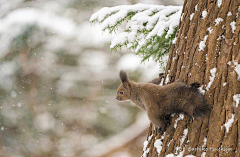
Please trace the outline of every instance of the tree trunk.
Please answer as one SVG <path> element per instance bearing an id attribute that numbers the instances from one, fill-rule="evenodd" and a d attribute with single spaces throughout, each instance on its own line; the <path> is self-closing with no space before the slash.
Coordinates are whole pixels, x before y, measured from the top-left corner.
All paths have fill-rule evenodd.
<path id="1" fill-rule="evenodd" d="M 158 134 L 156 129 L 150 124 L 148 139 L 144 144 L 144 148 L 143 157 L 172 156 L 178 156 L 193 155 L 198 157 L 202 156 L 213 157 L 219 156 L 240 157 L 240 113 L 240 105 L 239 101 L 240 97 L 240 42 L 239 44 L 240 31 L 240 0 L 198 0 L 200 1 L 185 0 L 182 15 L 176 40 L 176 44 L 173 44 L 170 52 L 165 74 L 165 83 L 169 83 L 177 80 L 185 82 L 188 84 L 195 82 L 199 82 L 202 86 L 201 88 L 205 91 L 205 97 L 209 104 L 213 105 L 210 115 L 207 117 L 194 120 L 185 116 L 183 119 L 177 114 L 172 118 L 171 123 L 164 135 L 162 136 Z"/>

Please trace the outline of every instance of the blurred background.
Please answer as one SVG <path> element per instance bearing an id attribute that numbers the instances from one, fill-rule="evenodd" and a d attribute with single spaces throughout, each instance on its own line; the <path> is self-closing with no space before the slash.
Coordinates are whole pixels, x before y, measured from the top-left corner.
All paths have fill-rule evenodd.
<path id="1" fill-rule="evenodd" d="M 159 72 L 163 71 L 156 63 L 150 60 L 141 64 L 141 58 L 124 49 L 120 51 L 111 53 L 109 49 L 110 40 L 114 36 L 101 32 L 98 25 L 91 25 L 89 21 L 90 15 L 103 7 L 138 3 L 172 5 L 181 5 L 183 1 L 173 0 L 125 0 L 121 1 L 113 0 L 0 0 L 0 7 L 0 157 L 59 157 L 63 156 L 72 157 L 102 156 L 123 157 L 132 157 L 141 156 L 143 143 L 146 138 L 149 124 L 146 114 L 129 102 L 118 102 L 115 98 L 116 90 L 120 83 L 118 73 L 120 69 L 126 70 L 133 81 L 149 81 L 157 77 Z"/>

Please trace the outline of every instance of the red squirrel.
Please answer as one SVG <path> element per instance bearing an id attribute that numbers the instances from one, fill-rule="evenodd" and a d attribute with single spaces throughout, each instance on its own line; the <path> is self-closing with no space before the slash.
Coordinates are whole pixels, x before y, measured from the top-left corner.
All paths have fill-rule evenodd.
<path id="1" fill-rule="evenodd" d="M 170 84 L 162 86 L 158 86 L 160 82 L 163 77 L 163 74 L 159 74 L 159 78 L 157 78 L 147 83 L 137 83 L 129 80 L 125 71 L 120 71 L 120 77 L 121 83 L 117 91 L 117 95 L 116 99 L 120 101 L 130 100 L 137 105 L 141 109 L 146 111 L 150 121 L 151 121 L 154 126 L 159 127 L 159 131 L 163 133 L 166 129 L 169 124 L 169 119 L 171 114 L 178 113 L 183 113 L 186 115 L 196 117 L 205 117 L 210 111 L 210 106 L 206 102 L 203 95 L 199 92 L 198 88 L 200 87 L 200 84 L 196 82 L 188 85 L 182 82 L 174 82 Z"/>

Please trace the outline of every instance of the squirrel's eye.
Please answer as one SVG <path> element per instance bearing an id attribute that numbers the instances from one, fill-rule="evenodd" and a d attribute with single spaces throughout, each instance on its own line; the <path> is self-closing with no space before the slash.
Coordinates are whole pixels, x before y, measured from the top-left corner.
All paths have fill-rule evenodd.
<path id="1" fill-rule="evenodd" d="M 122 93 L 124 92 L 120 92 L 120 95 L 124 94 Z"/>

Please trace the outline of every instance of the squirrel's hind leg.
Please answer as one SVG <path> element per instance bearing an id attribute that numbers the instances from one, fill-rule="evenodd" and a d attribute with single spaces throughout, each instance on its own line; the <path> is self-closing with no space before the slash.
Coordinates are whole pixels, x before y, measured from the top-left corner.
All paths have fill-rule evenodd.
<path id="1" fill-rule="evenodd" d="M 152 122 L 153 126 L 158 127 L 158 133 L 163 134 L 166 130 L 169 125 L 169 119 L 159 115 L 160 114 L 155 114 L 152 112 L 148 112 L 148 116 L 150 121 Z"/>

